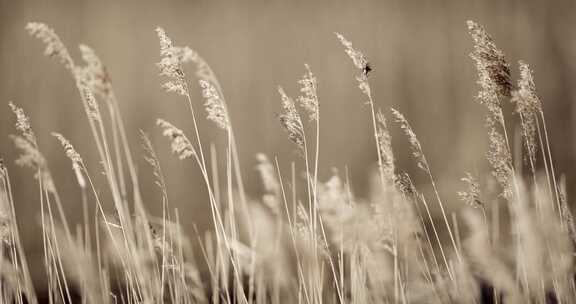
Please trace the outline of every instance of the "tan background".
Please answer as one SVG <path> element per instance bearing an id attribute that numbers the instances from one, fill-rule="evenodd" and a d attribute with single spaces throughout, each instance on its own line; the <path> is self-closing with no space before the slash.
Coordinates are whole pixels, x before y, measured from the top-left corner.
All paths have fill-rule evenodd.
<path id="1" fill-rule="evenodd" d="M 31 117 L 43 151 L 47 157 L 70 217 L 75 219 L 80 212 L 80 202 L 69 162 L 49 132 L 58 131 L 69 137 L 89 164 L 92 174 L 98 176 L 99 170 L 88 127 L 73 83 L 62 67 L 42 55 L 43 46 L 24 32 L 27 21 L 43 21 L 54 27 L 77 59 L 76 45 L 82 42 L 93 47 L 108 66 L 139 164 L 146 202 L 152 213 L 159 214 L 159 197 L 151 182 L 149 169 L 140 156 L 138 128 L 151 133 L 167 177 L 171 204 L 179 209 L 189 228 L 194 221 L 205 227 L 209 209 L 198 170 L 191 162 L 182 163 L 169 153 L 168 143 L 154 126 L 156 117 L 166 118 L 191 133 L 191 123 L 184 100 L 162 91 L 155 63 L 159 58 L 155 26 L 162 25 L 178 45 L 188 45 L 202 54 L 219 76 L 229 103 L 230 113 L 236 132 L 248 190 L 251 195 L 258 195 L 258 179 L 253 169 L 255 152 L 279 156 L 284 174 L 288 174 L 290 161 L 296 159 L 291 145 L 277 123 L 275 114 L 280 108 L 275 86 L 282 84 L 293 97 L 299 92 L 295 81 L 303 75 L 303 64 L 308 62 L 318 77 L 321 108 L 321 177 L 325 178 L 334 166 L 343 171 L 348 166 L 356 193 L 363 197 L 367 191 L 367 171 L 376 161 L 367 108 L 356 85 L 352 65 L 334 36 L 333 31 L 341 32 L 368 56 L 374 69 L 370 76 L 378 107 L 397 107 L 410 120 L 422 143 L 431 165 L 451 206 L 457 208 L 453 193 L 462 186 L 458 181 L 465 171 L 484 172 L 487 166 L 483 158 L 486 148 L 482 109 L 473 99 L 477 91 L 475 70 L 468 56 L 472 46 L 465 24 L 466 19 L 473 19 L 485 25 L 512 64 L 521 58 L 532 65 L 549 124 L 554 156 L 560 171 L 567 173 L 570 185 L 574 179 L 574 120 L 576 91 L 576 3 L 572 1 L 292 1 L 14 1 L 0 0 L 0 155 L 8 164 L 13 180 L 20 224 L 27 248 L 39 250 L 39 229 L 35 220 L 39 204 L 31 172 L 14 166 L 16 152 L 8 137 L 14 130 L 14 121 L 7 105 L 10 100 L 22 106 Z M 400 169 L 415 173 L 414 180 L 425 183 L 424 176 L 417 172 L 406 148 L 408 142 L 393 125 L 394 146 Z M 202 118 L 200 127 L 205 139 L 221 144 L 224 134 Z M 198 88 L 194 85 L 193 98 L 199 110 L 202 101 Z"/>

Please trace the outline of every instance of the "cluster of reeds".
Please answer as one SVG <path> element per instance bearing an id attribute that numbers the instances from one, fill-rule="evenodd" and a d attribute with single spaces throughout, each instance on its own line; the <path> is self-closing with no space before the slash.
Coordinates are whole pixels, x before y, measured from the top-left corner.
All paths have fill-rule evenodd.
<path id="1" fill-rule="evenodd" d="M 62 201 L 28 117 L 22 109 L 10 103 L 16 118 L 16 132 L 12 139 L 22 155 L 15 162 L 32 170 L 38 186 L 47 296 L 49 303 L 324 303 L 575 303 L 576 299 L 573 264 L 575 227 L 565 193 L 566 187 L 555 171 L 544 115 L 529 66 L 520 61 L 518 85 L 513 84 L 511 69 L 500 49 L 481 26 L 469 20 L 468 27 L 475 46 L 471 55 L 478 70 L 480 90 L 477 100 L 487 108 L 486 123 L 489 145 L 486 156 L 496 184 L 483 186 L 482 179 L 467 172 L 462 180 L 464 189 L 458 193 L 464 205 L 458 213 L 449 213 L 436 185 L 433 169 L 413 128 L 403 114 L 392 108 L 391 115 L 408 139 L 412 155 L 433 189 L 431 197 L 425 195 L 411 182 L 411 177 L 397 168 L 386 113 L 377 107 L 368 77 L 372 69 L 366 57 L 341 34 L 336 35 L 356 69 L 359 89 L 366 99 L 373 128 L 378 170 L 372 175 L 368 200 L 355 197 L 347 175 L 336 172 L 326 181 L 319 181 L 320 109 L 318 81 L 310 66 L 305 64 L 298 98 L 291 98 L 280 86 L 280 126 L 284 129 L 301 157 L 292 163 L 290 175 L 282 173 L 277 159 L 258 154 L 255 161 L 264 189 L 259 196 L 248 196 L 244 190 L 238 151 L 224 93 L 216 75 L 205 60 L 192 48 L 175 46 L 162 27 L 156 30 L 160 43 L 159 74 L 166 79 L 163 88 L 182 97 L 191 115 L 193 130 L 182 130 L 162 118 L 156 121 L 161 133 L 168 138 L 173 153 L 182 161 L 192 161 L 200 171 L 207 191 L 213 230 L 192 240 L 182 228 L 178 212 L 169 206 L 169 191 L 152 140 L 141 132 L 144 155 L 163 201 L 145 204 L 162 204 L 162 214 L 154 217 L 145 208 L 136 167 L 112 83 L 102 62 L 89 46 L 80 45 L 82 61 L 78 64 L 53 30 L 43 23 L 28 23 L 27 32 L 44 42 L 47 55 L 56 59 L 70 72 L 83 106 L 109 192 L 98 191 L 82 157 L 62 134 L 53 133 L 68 157 L 81 194 L 83 223 L 72 228 L 68 223 Z M 39 303 L 19 236 L 10 179 L 6 167 L 0 162 L 0 303 Z M 199 113 L 190 92 L 192 78 L 199 82 L 207 118 L 226 133 L 225 164 L 216 163 L 217 151 L 213 148 L 207 150 L 207 140 L 198 127 Z M 521 123 L 518 127 L 507 125 L 501 104 L 512 101 Z M 508 130 L 514 127 L 521 131 L 523 145 L 512 148 Z M 503 211 L 511 216 L 506 234 L 499 224 Z M 525 162 L 513 162 L 512 149 L 522 149 Z M 184 73 L 191 62 L 194 77 Z M 305 189 L 295 188 L 300 175 Z M 433 218 L 433 210 L 440 210 L 440 221 Z M 219 185 L 222 170 L 227 184 Z M 113 209 L 106 210 L 104 202 L 112 202 Z M 467 228 L 459 227 L 460 218 Z"/>

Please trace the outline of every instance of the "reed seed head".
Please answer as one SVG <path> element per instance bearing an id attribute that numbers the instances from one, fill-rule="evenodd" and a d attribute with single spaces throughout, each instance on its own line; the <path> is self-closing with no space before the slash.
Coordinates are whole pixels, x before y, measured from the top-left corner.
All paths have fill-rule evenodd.
<path id="1" fill-rule="evenodd" d="M 89 119 L 97 122 L 102 123 L 102 118 L 99 107 L 98 103 L 90 87 L 82 80 L 81 80 L 79 84 L 80 93 L 85 104 L 85 108 Z"/>
<path id="2" fill-rule="evenodd" d="M 518 89 L 513 92 L 512 95 L 511 101 L 515 106 L 515 112 L 519 114 L 521 119 L 522 135 L 528 156 L 533 164 L 536 160 L 537 145 L 536 141 L 537 125 L 537 113 L 542 112 L 540 100 L 537 95 L 534 82 L 530 68 L 527 64 L 520 60 L 519 64 L 520 74 L 520 78 L 518 82 Z"/>
<path id="3" fill-rule="evenodd" d="M 107 97 L 112 93 L 112 86 L 109 75 L 105 67 L 93 49 L 88 46 L 81 44 L 79 47 L 83 59 L 86 65 L 81 67 L 77 67 L 76 71 L 81 79 L 83 79 L 92 91 L 100 96 Z"/>
<path id="4" fill-rule="evenodd" d="M 18 107 L 13 103 L 9 101 L 9 105 L 16 118 L 16 122 L 15 126 L 18 131 L 29 141 L 35 144 L 36 142 L 36 138 L 34 133 L 31 127 L 29 117 L 25 113 L 22 108 Z"/>
<path id="5" fill-rule="evenodd" d="M 30 142 L 29 140 L 21 136 L 15 135 L 10 135 L 15 144 L 16 148 L 20 149 L 22 153 L 16 161 L 16 164 L 23 167 L 28 167 L 36 171 L 34 177 L 43 183 L 43 187 L 50 192 L 55 193 L 55 188 L 54 183 L 50 173 L 47 167 L 47 163 L 42 153 L 38 149 L 35 143 Z"/>
<path id="6" fill-rule="evenodd" d="M 377 138 L 378 142 L 377 145 L 380 156 L 382 163 L 382 169 L 384 176 L 389 182 L 394 183 L 395 179 L 395 161 L 394 154 L 392 148 L 391 137 L 387 125 L 386 119 L 383 113 L 379 110 L 376 115 L 377 125 Z"/>
<path id="7" fill-rule="evenodd" d="M 483 205 L 482 201 L 480 199 L 480 187 L 479 183 L 475 177 L 471 174 L 467 172 L 465 177 L 460 179 L 467 184 L 467 191 L 458 191 L 457 193 L 461 201 L 462 201 L 468 205 L 475 208 L 479 207 Z"/>
<path id="8" fill-rule="evenodd" d="M 281 125 L 287 133 L 289 138 L 292 142 L 296 144 L 297 148 L 302 152 L 304 152 L 304 133 L 302 121 L 300 116 L 297 110 L 294 102 L 291 98 L 287 96 L 283 89 L 279 86 L 278 91 L 281 97 L 282 106 L 283 112 L 279 116 L 280 123 Z"/>
<path id="9" fill-rule="evenodd" d="M 474 51 L 469 55 L 476 63 L 476 67 L 478 71 L 480 78 L 478 83 L 481 85 L 482 89 L 479 96 L 481 101 L 486 102 L 499 96 L 510 97 L 512 86 L 510 68 L 505 59 L 504 54 L 496 45 L 492 38 L 481 25 L 473 21 L 467 21 L 469 32 L 474 41 Z"/>
<path id="10" fill-rule="evenodd" d="M 25 27 L 29 34 L 34 37 L 41 40 L 46 46 L 45 51 L 46 56 L 55 58 L 66 67 L 69 71 L 74 71 L 74 63 L 67 49 L 62 42 L 59 36 L 55 32 L 52 28 L 43 23 L 35 22 L 30 22 Z"/>
<path id="11" fill-rule="evenodd" d="M 217 126 L 227 131 L 229 127 L 229 121 L 226 106 L 220 95 L 215 87 L 210 82 L 200 79 L 199 83 L 202 89 L 202 94 L 205 99 L 205 103 L 204 103 L 207 113 L 208 113 L 207 118 L 212 121 L 216 123 Z"/>
<path id="12" fill-rule="evenodd" d="M 352 60 L 353 63 L 356 68 L 362 71 L 364 71 L 368 65 L 368 62 L 366 58 L 363 54 L 363 53 L 353 47 L 352 43 L 348 40 L 341 34 L 339 33 L 335 33 L 335 34 L 345 48 L 345 51 Z"/>
<path id="13" fill-rule="evenodd" d="M 196 154 L 195 150 L 191 143 L 185 135 L 183 131 L 179 129 L 170 123 L 162 119 L 158 119 L 157 124 L 163 131 L 163 135 L 171 139 L 171 148 L 173 153 L 178 155 L 179 159 L 183 160 Z"/>
<path id="14" fill-rule="evenodd" d="M 415 133 L 406 118 L 398 111 L 392 108 L 391 111 L 395 118 L 397 123 L 399 123 L 400 127 L 408 138 L 410 145 L 412 149 L 412 153 L 417 162 L 418 167 L 426 172 L 430 171 L 427 161 L 424 155 L 422 150 L 421 145 Z"/>
<path id="15" fill-rule="evenodd" d="M 163 84 L 163 88 L 168 92 L 175 92 L 184 96 L 189 95 L 188 88 L 185 79 L 185 74 L 182 66 L 183 64 L 192 60 L 193 52 L 189 47 L 177 47 L 173 46 L 172 41 L 167 35 L 163 28 L 158 27 L 156 30 L 160 44 L 160 50 L 161 60 L 156 64 L 160 70 L 160 75 L 171 79 Z"/>
<path id="16" fill-rule="evenodd" d="M 75 149 L 71 143 L 61 134 L 53 132 L 52 135 L 57 138 L 63 147 L 65 151 L 66 156 L 70 159 L 72 163 L 72 167 L 76 176 L 78 184 L 83 188 L 87 187 L 86 186 L 86 182 L 82 174 L 83 161 L 79 153 Z"/>
<path id="17" fill-rule="evenodd" d="M 310 121 L 314 121 L 318 119 L 319 113 L 319 103 L 317 95 L 317 80 L 315 76 L 312 72 L 308 64 L 305 64 L 306 71 L 302 78 L 298 81 L 301 86 L 300 91 L 302 95 L 298 97 L 298 101 L 303 108 L 305 109 L 309 116 Z"/>
<path id="18" fill-rule="evenodd" d="M 513 171 L 512 158 L 505 138 L 503 134 L 497 131 L 492 120 L 489 117 L 488 122 L 488 128 L 489 150 L 487 154 L 487 158 L 493 170 L 492 173 L 503 189 L 502 195 L 507 199 L 511 199 L 513 193 L 512 189 L 513 177 Z"/>
<path id="19" fill-rule="evenodd" d="M 356 77 L 358 84 L 359 89 L 370 99 L 367 102 L 369 105 L 372 101 L 370 84 L 368 82 L 368 72 L 372 70 L 366 58 L 363 53 L 353 47 L 351 42 L 347 40 L 344 36 L 339 33 L 335 33 L 337 37 L 345 48 L 345 51 L 352 60 L 354 65 L 360 72 Z"/>

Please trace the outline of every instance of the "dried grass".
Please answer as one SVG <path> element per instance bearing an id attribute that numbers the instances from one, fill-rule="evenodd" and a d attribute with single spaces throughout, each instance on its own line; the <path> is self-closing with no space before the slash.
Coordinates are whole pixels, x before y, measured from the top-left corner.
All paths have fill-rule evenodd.
<path id="1" fill-rule="evenodd" d="M 463 179 L 466 189 L 457 193 L 463 202 L 459 213 L 447 213 L 422 145 L 405 116 L 392 108 L 393 117 L 406 136 L 417 165 L 427 176 L 442 214 L 442 226 L 434 222 L 428 200 L 412 183 L 410 177 L 398 169 L 386 116 L 376 108 L 369 80 L 370 65 L 363 53 L 341 34 L 336 34 L 357 71 L 356 80 L 370 108 L 379 171 L 371 176 L 369 198 L 356 198 L 349 182 L 336 171 L 326 182 L 318 179 L 320 139 L 320 107 L 317 78 L 307 64 L 299 82 L 301 95 L 294 101 L 279 87 L 281 113 L 278 120 L 301 156 L 292 168 L 303 168 L 306 187 L 299 194 L 296 189 L 296 170 L 284 177 L 277 160 L 258 153 L 256 168 L 262 180 L 262 194 L 250 200 L 244 191 L 233 128 L 222 89 L 214 72 L 202 57 L 189 47 L 175 47 L 163 28 L 156 29 L 160 43 L 159 74 L 168 80 L 161 86 L 186 98 L 193 123 L 191 140 L 179 129 L 161 118 L 156 123 L 169 140 L 172 152 L 182 161 L 192 160 L 200 169 L 208 194 L 213 230 L 191 242 L 183 229 L 179 214 L 169 206 L 169 193 L 157 154 L 149 137 L 142 133 L 144 153 L 162 197 L 162 216 L 153 218 L 145 209 L 135 165 L 109 75 L 93 49 L 80 45 L 84 66 L 77 66 L 67 48 L 53 30 L 43 23 L 29 23 L 26 30 L 46 45 L 46 55 L 54 58 L 69 71 L 78 89 L 110 194 L 98 191 L 79 153 L 63 135 L 54 133 L 71 162 L 82 196 L 84 218 L 73 234 L 64 214 L 58 191 L 29 120 L 22 109 L 9 104 L 16 117 L 14 144 L 23 152 L 16 163 L 33 169 L 38 185 L 46 283 L 50 303 L 71 303 L 73 288 L 80 290 L 82 303 L 455 303 L 486 303 L 486 293 L 497 303 L 572 303 L 575 299 L 574 247 L 576 229 L 567 201 L 564 184 L 556 178 L 544 116 L 530 66 L 520 61 L 520 78 L 515 88 L 508 63 L 492 37 L 478 24 L 469 20 L 468 28 L 474 44 L 471 56 L 478 70 L 480 90 L 478 100 L 487 108 L 487 160 L 500 187 L 499 196 L 480 184 L 479 178 L 467 172 Z M 8 170 L 0 163 L 0 303 L 37 303 L 18 229 Z M 227 133 L 226 164 L 218 164 L 214 148 L 207 158 L 202 143 L 206 140 L 199 130 L 185 70 L 187 63 L 193 63 L 208 118 Z M 522 176 L 515 169 L 501 103 L 511 101 L 519 117 L 529 174 Z M 501 205 L 511 213 L 510 242 L 505 243 L 491 227 L 496 218 L 486 212 Z M 440 234 L 443 229 L 448 233 L 450 246 L 445 246 Z M 222 170 L 227 184 L 222 191 L 218 183 Z M 100 111 L 101 102 L 108 106 L 108 116 Z M 93 205 L 97 212 L 90 217 L 87 206 Z M 467 229 L 457 226 L 461 214 Z M 203 260 L 197 263 L 196 253 L 201 252 Z M 209 273 L 200 274 L 203 262 Z M 315 142 L 308 140 L 307 134 L 315 134 Z M 300 110 L 309 117 L 303 122 Z"/>

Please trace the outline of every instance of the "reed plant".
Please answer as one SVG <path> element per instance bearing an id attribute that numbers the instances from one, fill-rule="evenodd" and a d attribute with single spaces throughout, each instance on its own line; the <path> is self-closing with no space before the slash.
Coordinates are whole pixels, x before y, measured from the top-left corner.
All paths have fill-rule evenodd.
<path id="1" fill-rule="evenodd" d="M 355 196 L 348 175 L 335 170 L 329 179 L 320 181 L 321 107 L 319 92 L 323 90 L 311 66 L 305 64 L 295 99 L 279 85 L 278 121 L 297 153 L 289 173 L 283 172 L 277 158 L 258 153 L 254 163 L 262 183 L 262 194 L 246 194 L 233 124 L 223 88 L 211 66 L 193 48 L 176 46 L 163 28 L 157 28 L 160 56 L 157 66 L 166 92 L 177 94 L 185 103 L 176 106 L 190 112 L 192 129 L 181 129 L 164 118 L 155 123 L 168 142 L 154 143 L 147 134 L 141 131 L 142 153 L 150 168 L 137 171 L 135 150 L 127 143 L 133 132 L 125 129 L 110 75 L 92 48 L 80 44 L 81 61 L 77 62 L 53 29 L 42 23 L 28 23 L 26 31 L 45 44 L 45 54 L 60 63 L 69 73 L 76 86 L 99 160 L 97 172 L 91 171 L 71 142 L 62 134 L 52 132 L 69 161 L 81 198 L 83 217 L 80 225 L 70 226 L 58 190 L 30 119 L 21 107 L 8 103 L 15 116 L 15 134 L 10 137 L 21 153 L 16 163 L 33 171 L 38 197 L 47 303 L 408 303 L 576 303 L 574 262 L 576 229 L 567 198 L 565 180 L 554 165 L 542 103 L 538 96 L 532 71 L 527 63 L 518 61 L 519 78 L 514 85 L 510 64 L 487 31 L 476 22 L 466 22 L 472 41 L 471 58 L 478 72 L 478 102 L 485 107 L 487 143 L 486 158 L 492 174 L 486 177 L 463 173 L 462 190 L 457 193 L 463 203 L 457 212 L 448 210 L 436 182 L 434 167 L 408 118 L 396 109 L 388 111 L 378 108 L 370 82 L 372 68 L 366 56 L 341 34 L 336 32 L 335 47 L 339 41 L 356 70 L 355 79 L 366 104 L 377 160 L 377 170 L 370 173 L 370 195 L 363 200 Z M 43 288 L 33 285 L 25 251 L 19 236 L 13 186 L 3 160 L 0 164 L 0 303 L 39 303 L 37 291 Z M 183 230 L 182 217 L 170 203 L 168 187 L 156 149 L 167 145 L 181 162 L 191 162 L 201 174 L 210 210 L 211 228 L 206 234 Z M 412 178 L 396 165 L 390 127 L 398 127 L 406 136 L 414 161 L 433 190 L 428 196 L 412 183 Z M 218 151 L 199 127 L 202 118 L 209 119 L 227 140 L 223 151 Z M 151 174 L 162 202 L 145 201 L 141 194 L 140 174 Z M 510 102 L 521 123 L 516 126 L 505 120 L 503 104 Z M 192 97 L 192 82 L 198 82 L 205 103 L 196 105 Z M 93 176 L 102 171 L 109 192 L 98 191 Z M 509 231 L 502 231 L 499 224 L 502 211 L 510 215 Z M 511 129 L 519 130 L 523 145 L 512 146 Z M 152 215 L 146 208 L 147 204 L 161 204 L 161 215 Z M 480 183 L 486 180 L 496 181 L 496 187 Z M 225 155 L 225 162 L 217 163 L 218 154 Z M 306 186 L 302 189 L 295 187 L 301 179 Z M 435 219 L 434 210 L 440 210 L 440 219 Z"/>

